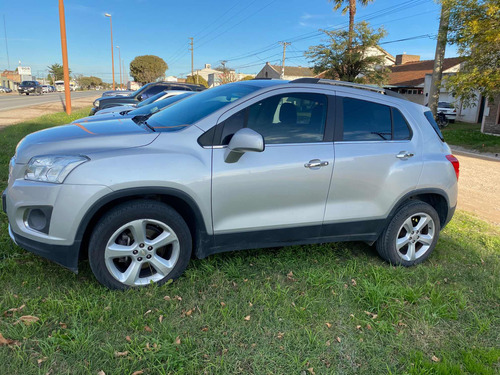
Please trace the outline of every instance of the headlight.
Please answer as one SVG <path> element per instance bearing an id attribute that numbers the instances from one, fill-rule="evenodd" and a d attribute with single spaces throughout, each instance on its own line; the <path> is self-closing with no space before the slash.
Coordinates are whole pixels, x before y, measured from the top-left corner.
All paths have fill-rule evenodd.
<path id="1" fill-rule="evenodd" d="M 96 106 L 98 108 L 99 107 L 99 103 L 100 103 L 98 99 L 96 99 L 93 104 L 95 108 Z"/>
<path id="2" fill-rule="evenodd" d="M 24 178 L 28 180 L 55 183 L 63 183 L 65 179 L 71 171 L 79 165 L 90 160 L 88 157 L 80 155 L 50 155 L 46 156 L 41 156 L 33 157 L 28 163 Z"/>

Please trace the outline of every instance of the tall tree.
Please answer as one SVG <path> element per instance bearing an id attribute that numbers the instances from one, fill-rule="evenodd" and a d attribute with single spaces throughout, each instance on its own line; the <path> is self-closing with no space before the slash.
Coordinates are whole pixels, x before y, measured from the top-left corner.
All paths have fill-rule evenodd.
<path id="1" fill-rule="evenodd" d="M 445 2 L 442 3 L 439 27 L 435 52 L 435 57 L 429 93 L 429 99 L 428 106 L 435 117 L 437 111 L 441 85 L 443 64 L 448 35 L 449 21 L 450 14 L 449 9 L 449 5 Z"/>
<path id="2" fill-rule="evenodd" d="M 203 85 L 204 87 L 208 88 L 208 82 L 200 75 L 196 74 L 193 76 L 187 76 L 186 83 Z"/>
<path id="3" fill-rule="evenodd" d="M 130 73 L 134 80 L 135 81 L 144 84 L 155 81 L 165 76 L 165 73 L 168 68 L 167 64 L 164 60 L 157 56 L 151 55 L 136 56 L 130 64 Z"/>
<path id="4" fill-rule="evenodd" d="M 354 37 L 354 20 L 356 12 L 356 3 L 359 2 L 361 6 L 366 6 L 370 2 L 375 0 L 329 0 L 329 2 L 334 3 L 334 10 L 338 10 L 338 9 L 342 8 L 342 14 L 349 12 L 349 46 L 352 46 L 352 41 Z"/>
<path id="5" fill-rule="evenodd" d="M 462 103 L 466 106 L 472 105 L 477 98 L 477 92 L 491 100 L 495 96 L 500 94 L 500 2 L 496 0 L 442 0 L 450 5 L 450 22 L 448 42 L 457 46 L 459 55 L 464 58 L 464 62 L 459 72 L 447 79 L 446 85 L 453 95 L 461 99 Z"/>
<path id="6" fill-rule="evenodd" d="M 383 53 L 375 55 L 369 51 L 377 47 L 380 40 L 386 35 L 386 31 L 382 27 L 375 31 L 365 22 L 361 22 L 354 25 L 352 34 L 348 31 L 343 30 L 335 31 L 322 30 L 329 38 L 327 42 L 319 45 L 309 47 L 309 49 L 305 54 L 308 59 L 312 62 L 315 74 L 324 73 L 325 78 L 338 79 L 343 81 L 382 84 L 387 78 L 388 71 L 384 64 L 384 57 Z"/>
<path id="7" fill-rule="evenodd" d="M 50 77 L 53 78 L 53 81 L 61 80 L 65 79 L 64 78 L 63 66 L 57 63 L 55 63 L 53 64 L 48 66 L 49 74 Z M 69 72 L 71 75 L 71 70 Z"/>

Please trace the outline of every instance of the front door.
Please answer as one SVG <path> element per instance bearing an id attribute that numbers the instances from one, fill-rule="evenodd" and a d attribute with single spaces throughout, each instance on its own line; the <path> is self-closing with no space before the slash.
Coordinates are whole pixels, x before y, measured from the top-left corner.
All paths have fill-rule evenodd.
<path id="1" fill-rule="evenodd" d="M 238 112 L 219 125 L 223 127 L 220 133 L 220 147 L 213 150 L 213 170 L 212 197 L 213 227 L 217 245 L 221 244 L 221 239 L 225 235 L 246 233 L 253 238 L 252 243 L 284 243 L 306 238 L 313 238 L 319 236 L 334 163 L 333 143 L 325 139 L 325 130 L 327 119 L 328 97 L 322 94 L 298 92 L 276 95 L 264 99 Z M 226 163 L 224 159 L 225 147 L 234 133 L 242 127 L 248 127 L 263 135 L 266 149 L 262 152 L 246 152 L 236 163 Z"/>

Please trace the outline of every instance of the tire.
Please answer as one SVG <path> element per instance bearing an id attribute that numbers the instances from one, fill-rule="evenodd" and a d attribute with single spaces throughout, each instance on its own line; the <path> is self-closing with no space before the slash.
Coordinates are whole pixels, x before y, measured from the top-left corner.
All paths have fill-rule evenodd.
<path id="1" fill-rule="evenodd" d="M 435 209 L 430 205 L 421 201 L 414 200 L 404 204 L 396 213 L 380 236 L 376 243 L 376 248 L 380 256 L 385 260 L 394 265 L 401 265 L 407 267 L 421 263 L 429 257 L 435 247 L 439 237 L 440 225 L 439 217 Z"/>
<path id="2" fill-rule="evenodd" d="M 154 283 L 160 285 L 168 281 L 177 279 L 185 270 L 191 257 L 192 247 L 192 240 L 190 231 L 185 221 L 172 207 L 159 202 L 147 200 L 138 200 L 119 205 L 112 209 L 99 220 L 92 233 L 89 245 L 89 262 L 96 279 L 107 288 L 124 290 L 133 287 L 145 286 Z"/>

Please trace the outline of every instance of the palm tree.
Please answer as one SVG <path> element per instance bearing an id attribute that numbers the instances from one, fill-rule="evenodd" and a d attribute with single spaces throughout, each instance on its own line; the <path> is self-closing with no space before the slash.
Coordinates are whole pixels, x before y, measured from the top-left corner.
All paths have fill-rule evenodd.
<path id="1" fill-rule="evenodd" d="M 329 0 L 329 2 L 334 3 L 334 10 L 337 10 L 345 5 L 345 6 L 342 10 L 342 15 L 349 11 L 349 40 L 348 42 L 350 47 L 352 44 L 352 38 L 354 34 L 354 19 L 356 12 L 356 3 L 359 2 L 362 6 L 366 6 L 370 2 L 375 1 L 373 0 Z"/>

